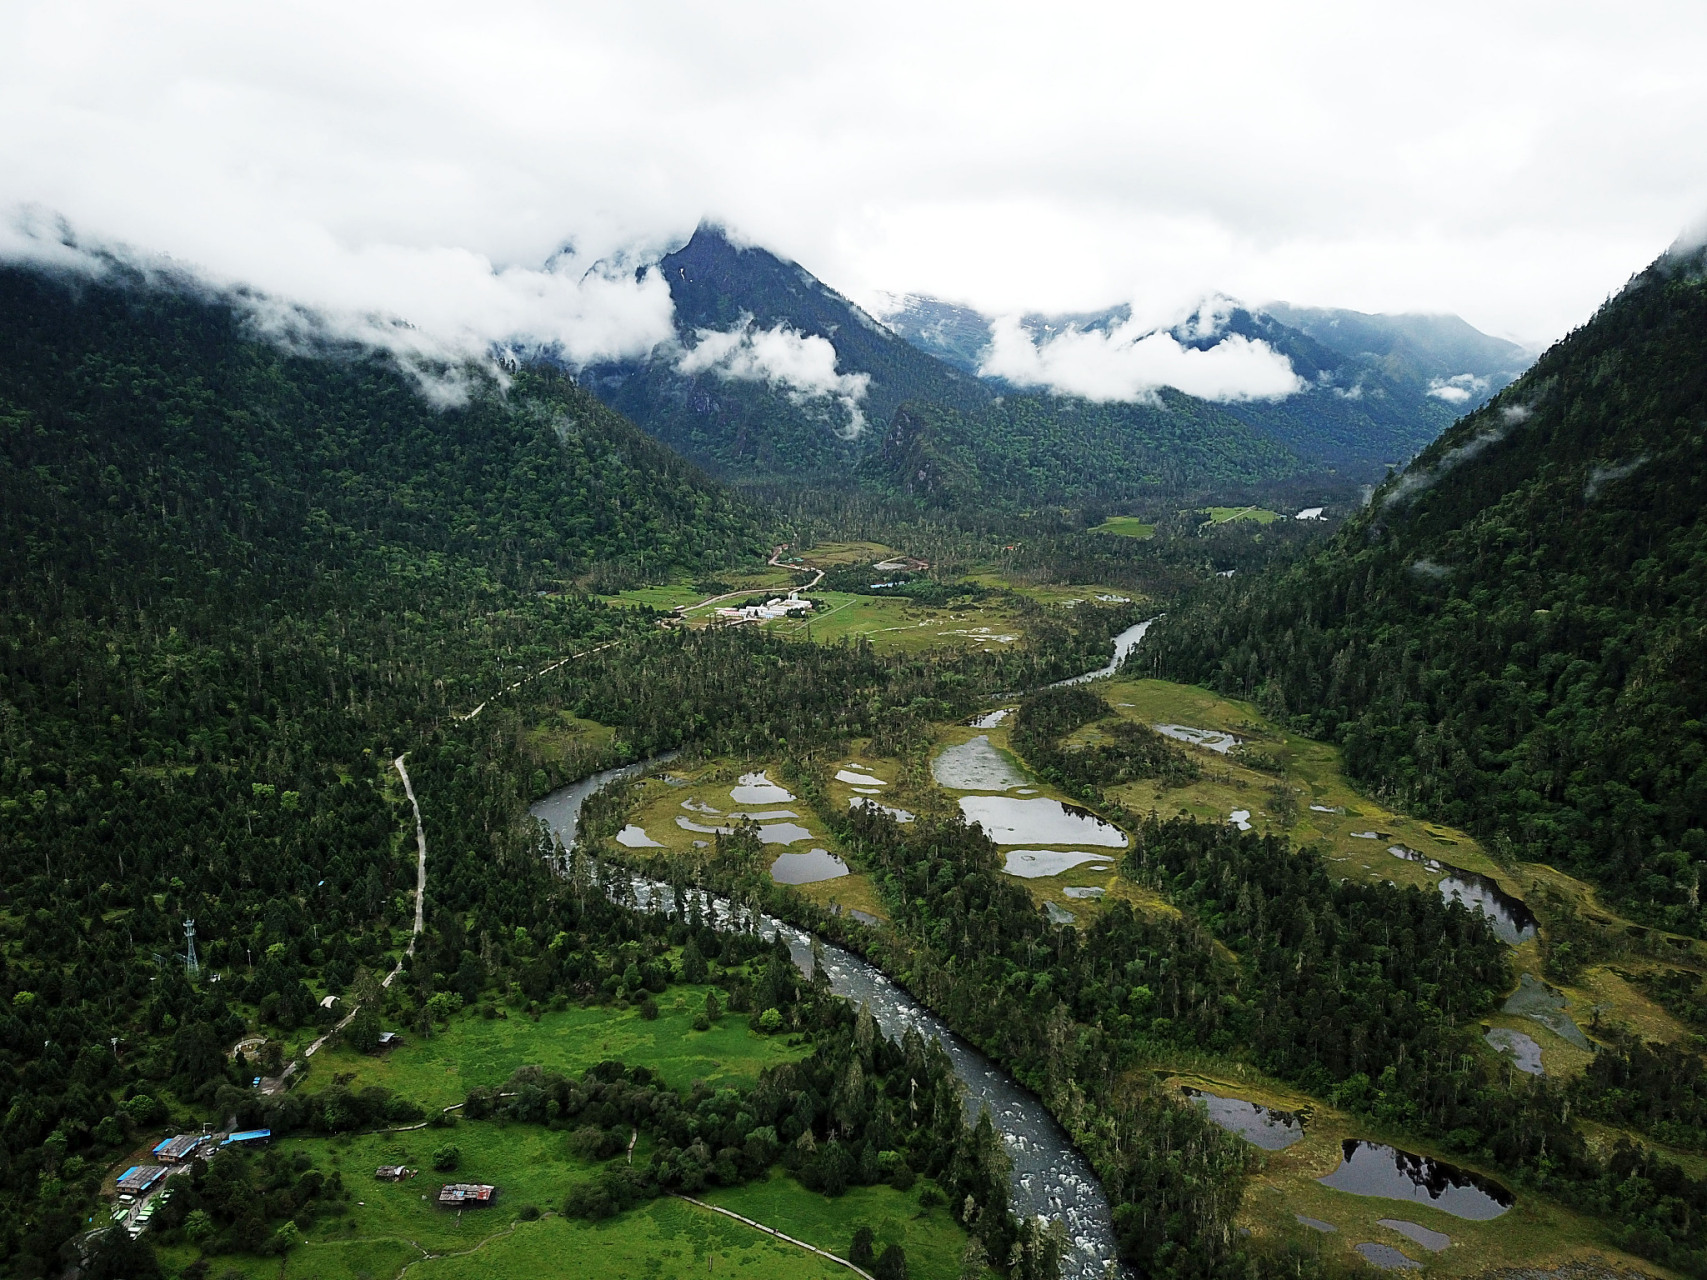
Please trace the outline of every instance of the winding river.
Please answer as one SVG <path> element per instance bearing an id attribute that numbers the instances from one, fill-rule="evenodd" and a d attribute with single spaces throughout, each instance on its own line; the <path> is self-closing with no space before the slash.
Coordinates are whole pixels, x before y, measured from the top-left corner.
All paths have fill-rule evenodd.
<path id="1" fill-rule="evenodd" d="M 834 993 L 870 1008 L 883 1033 L 896 1040 L 910 1027 L 941 1043 L 964 1086 L 969 1120 L 987 1108 L 1012 1161 L 1011 1196 L 1015 1213 L 1059 1220 L 1065 1224 L 1070 1245 L 1062 1260 L 1062 1277 L 1100 1280 L 1117 1255 L 1110 1206 L 1092 1168 L 1039 1099 L 956 1034 L 874 966 L 859 957 L 777 919 L 762 915 L 755 921 L 724 900 L 701 893 L 700 906 L 705 918 L 720 928 L 756 928 L 765 938 L 784 937 L 801 972 L 814 973 L 814 950 L 823 961 Z M 575 842 L 581 809 L 587 798 L 609 785 L 673 758 L 674 754 L 598 773 L 551 793 L 533 805 L 531 811 L 552 829 L 566 851 Z M 1072 684 L 1115 674 L 1150 626 L 1153 619 L 1135 625 L 1114 638 L 1114 659 L 1105 667 L 1061 683 Z M 676 910 L 673 891 L 666 885 L 634 876 L 632 883 L 635 904 L 645 910 Z"/>

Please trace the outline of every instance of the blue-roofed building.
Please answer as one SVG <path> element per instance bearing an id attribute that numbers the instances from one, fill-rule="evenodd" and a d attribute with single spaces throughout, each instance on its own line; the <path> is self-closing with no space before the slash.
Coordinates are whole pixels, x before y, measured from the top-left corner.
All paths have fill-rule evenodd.
<path id="1" fill-rule="evenodd" d="M 227 1136 L 220 1145 L 224 1147 L 236 1144 L 245 1145 L 263 1142 L 271 1138 L 271 1129 L 257 1129 L 234 1132 Z"/>
<path id="2" fill-rule="evenodd" d="M 133 1195 L 145 1193 L 163 1178 L 168 1171 L 164 1165 L 145 1165 L 133 1166 L 120 1175 L 116 1181 L 116 1187 L 119 1192 Z"/>

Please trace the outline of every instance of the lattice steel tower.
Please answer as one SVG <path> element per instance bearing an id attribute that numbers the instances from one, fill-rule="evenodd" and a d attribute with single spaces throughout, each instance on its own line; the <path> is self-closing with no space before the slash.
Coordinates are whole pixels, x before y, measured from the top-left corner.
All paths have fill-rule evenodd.
<path id="1" fill-rule="evenodd" d="M 186 948 L 185 961 L 188 974 L 193 977 L 199 975 L 199 965 L 195 943 L 195 922 L 193 918 L 188 918 L 182 923 L 186 939 Z"/>

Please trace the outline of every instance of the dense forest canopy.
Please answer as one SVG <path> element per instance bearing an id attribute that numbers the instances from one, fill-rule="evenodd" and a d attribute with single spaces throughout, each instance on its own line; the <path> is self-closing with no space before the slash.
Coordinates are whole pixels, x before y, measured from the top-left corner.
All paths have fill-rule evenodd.
<path id="1" fill-rule="evenodd" d="M 1342 741 L 1352 773 L 1389 795 L 1532 860 L 1556 862 L 1601 883 L 1638 918 L 1688 932 L 1702 931 L 1701 876 L 1707 857 L 1707 638 L 1702 615 L 1707 564 L 1706 482 L 1700 464 L 1707 399 L 1707 287 L 1701 250 L 1666 254 L 1486 407 L 1465 419 L 1383 486 L 1329 547 L 1273 577 L 1217 583 L 1155 630 L 1152 653 L 1161 671 L 1250 697 L 1305 731 Z"/>

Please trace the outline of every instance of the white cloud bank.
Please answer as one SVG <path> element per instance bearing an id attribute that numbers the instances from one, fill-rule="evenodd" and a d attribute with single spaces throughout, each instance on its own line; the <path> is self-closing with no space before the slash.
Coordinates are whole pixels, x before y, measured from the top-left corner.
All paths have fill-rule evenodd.
<path id="1" fill-rule="evenodd" d="M 837 354 L 831 341 L 819 335 L 804 335 L 781 323 L 769 330 L 758 329 L 747 315 L 739 324 L 728 332 L 696 329 L 694 345 L 682 351 L 675 364 L 685 374 L 708 372 L 731 381 L 764 381 L 783 390 L 797 406 L 808 407 L 816 403 L 825 410 L 838 405 L 844 418 L 836 430 L 848 440 L 862 434 L 867 424 L 861 407 L 871 380 L 866 373 L 841 374 L 836 371 Z"/>
<path id="2" fill-rule="evenodd" d="M 637 272 L 621 259 L 591 261 L 569 249 L 554 255 L 543 267 L 501 266 L 469 249 L 375 244 L 354 248 L 314 235 L 293 247 L 286 270 L 232 274 L 82 236 L 59 219 L 27 206 L 0 217 L 0 259 L 23 260 L 97 277 L 121 263 L 151 278 L 189 284 L 224 296 L 250 315 L 259 333 L 293 349 L 328 342 L 354 342 L 389 352 L 439 404 L 455 404 L 466 396 L 468 365 L 495 368 L 494 359 L 506 349 L 549 352 L 575 368 L 599 361 L 641 356 L 674 338 L 669 290 L 656 271 Z"/>
<path id="3" fill-rule="evenodd" d="M 992 322 L 991 343 L 979 368 L 982 375 L 1000 377 L 1020 386 L 1038 387 L 1099 402 L 1150 400 L 1165 386 L 1205 399 L 1223 401 L 1283 398 L 1306 389 L 1286 358 L 1263 341 L 1228 333 L 1213 345 L 1201 348 L 1181 342 L 1174 329 L 1153 327 L 1137 318 L 1105 330 L 1069 328 L 1036 342 L 1014 317 Z M 1189 338 L 1209 337 L 1217 326 L 1213 314 L 1205 307 L 1179 330 Z"/>

